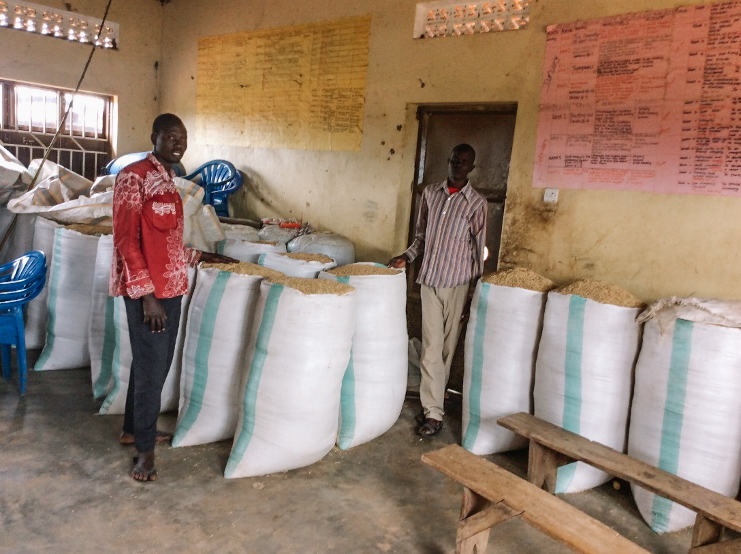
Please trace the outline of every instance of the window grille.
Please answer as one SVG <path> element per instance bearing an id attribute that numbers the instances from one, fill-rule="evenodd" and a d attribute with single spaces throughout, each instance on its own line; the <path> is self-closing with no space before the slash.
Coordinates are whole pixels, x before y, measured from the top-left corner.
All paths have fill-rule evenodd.
<path id="1" fill-rule="evenodd" d="M 27 166 L 32 159 L 43 157 L 45 149 L 50 143 L 72 98 L 72 93 L 68 90 L 0 80 L 0 143 Z M 112 153 L 110 126 L 113 98 L 108 96 L 78 93 L 63 130 L 50 154 L 49 159 L 93 181 L 101 168 L 110 161 Z"/>
<path id="2" fill-rule="evenodd" d="M 452 2 L 445 0 L 417 4 L 414 33 L 414 38 L 433 38 L 516 30 L 526 28 L 529 23 L 530 15 L 530 0 L 495 0 L 472 2 Z"/>

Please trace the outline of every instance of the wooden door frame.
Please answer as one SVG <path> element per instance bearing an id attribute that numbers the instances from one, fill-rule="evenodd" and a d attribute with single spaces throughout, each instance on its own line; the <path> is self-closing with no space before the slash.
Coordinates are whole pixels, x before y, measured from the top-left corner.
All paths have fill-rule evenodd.
<path id="1" fill-rule="evenodd" d="M 415 161 L 414 179 L 411 184 L 411 211 L 409 221 L 407 245 L 414 241 L 416 219 L 415 208 L 417 204 L 416 197 L 423 191 L 423 173 L 425 165 L 429 120 L 432 115 L 449 115 L 504 114 L 517 116 L 517 102 L 498 102 L 496 103 L 459 103 L 421 104 L 417 106 L 416 117 L 419 123 Z M 408 296 L 419 297 L 413 292 L 416 276 L 416 269 L 413 262 L 408 265 Z M 482 193 L 487 201 L 501 203 L 505 207 L 506 191 L 502 194 Z"/>

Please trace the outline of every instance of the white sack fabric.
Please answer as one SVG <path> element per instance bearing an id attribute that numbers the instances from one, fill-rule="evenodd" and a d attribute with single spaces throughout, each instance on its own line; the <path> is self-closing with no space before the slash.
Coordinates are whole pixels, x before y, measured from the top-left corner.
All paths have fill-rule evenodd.
<path id="1" fill-rule="evenodd" d="M 202 268 L 198 269 L 197 283 L 188 310 L 187 330 L 183 350 L 179 415 L 172 443 L 174 447 L 201 444 L 218 441 L 233 437 L 236 429 L 239 410 L 238 403 L 245 356 L 251 327 L 263 277 L 222 271 L 215 268 Z"/>
<path id="2" fill-rule="evenodd" d="M 406 312 L 406 273 L 401 271 L 395 275 L 366 275 L 338 276 L 322 272 L 319 278 L 336 280 L 354 287 L 357 295 L 357 313 L 352 341 L 351 357 L 343 379 L 342 387 L 339 434 L 337 444 L 342 449 L 348 449 L 378 437 L 390 429 L 399 418 L 406 393 L 408 365 L 408 342 Z"/>
<path id="3" fill-rule="evenodd" d="M 283 244 L 287 243 L 297 236 L 299 229 L 291 228 L 284 228 L 279 225 L 266 225 L 259 230 L 259 236 L 260 240 L 264 241 L 277 242 Z"/>
<path id="4" fill-rule="evenodd" d="M 475 290 L 465 339 L 462 422 L 462 446 L 478 456 L 508 451 L 526 446 L 527 439 L 505 429 L 497 424 L 497 419 L 519 412 L 532 413 L 531 398 L 533 378 L 546 298 L 546 293 L 520 288 L 496 285 L 479 281 Z"/>
<path id="5" fill-rule="evenodd" d="M 112 372 L 114 383 L 113 387 L 106 397 L 99 411 L 100 415 L 113 414 L 123 414 L 125 410 L 125 405 L 132 359 L 132 353 L 129 335 L 125 304 L 122 297 L 115 297 L 114 304 L 115 348 L 113 353 Z M 178 409 L 181 365 L 183 344 L 186 331 L 186 324 L 190 294 L 186 294 L 182 299 L 178 333 L 172 362 L 162 390 L 160 412 Z M 194 285 L 195 269 L 188 267 L 188 278 L 191 291 Z"/>
<path id="6" fill-rule="evenodd" d="M 355 253 L 353 244 L 348 238 L 338 234 L 330 233 L 314 233 L 302 235 L 290 241 L 287 245 L 287 252 L 299 252 L 315 254 L 323 254 L 333 259 L 340 266 L 351 264 L 355 262 Z"/>
<path id="7" fill-rule="evenodd" d="M 25 341 L 27 349 L 38 349 L 44 346 L 46 338 L 46 329 L 48 317 L 48 311 L 47 302 L 49 293 L 51 266 L 52 268 L 55 231 L 61 226 L 55 222 L 37 215 L 34 223 L 33 250 L 39 250 L 45 253 L 47 265 L 47 273 L 46 282 L 43 289 L 39 295 L 29 303 L 26 311 L 25 332 Z"/>
<path id="8" fill-rule="evenodd" d="M 243 262 L 257 263 L 261 255 L 265 253 L 286 253 L 286 246 L 282 243 L 275 243 L 253 242 L 236 238 L 227 238 L 217 244 L 217 253 L 228 256 Z"/>
<path id="9" fill-rule="evenodd" d="M 114 384 L 112 372 L 113 357 L 116 343 L 115 339 L 114 298 L 108 295 L 111 272 L 113 249 L 113 235 L 105 235 L 100 237 L 98 244 L 93 281 L 91 312 L 88 334 L 92 386 L 94 398 L 103 398 L 110 392 Z"/>
<path id="10" fill-rule="evenodd" d="M 83 234 L 70 229 L 60 228 L 55 231 L 54 251 L 51 267 L 47 306 L 48 314 L 46 341 L 44 348 L 35 366 L 35 370 L 49 370 L 79 368 L 90 365 L 88 338 L 97 247 L 99 237 Z"/>
<path id="11" fill-rule="evenodd" d="M 628 446 L 628 455 L 726 496 L 735 497 L 741 477 L 741 347 L 741 329 L 677 319 L 672 331 L 662 335 L 657 320 L 651 319 L 645 325 L 642 349 L 637 363 L 635 389 L 632 406 Z M 694 524 L 695 512 L 637 486 L 631 485 L 635 501 L 643 517 L 656 533 L 672 532 Z"/>
<path id="12" fill-rule="evenodd" d="M 26 173 L 26 168 L 13 154 L 0 144 L 0 188 L 11 187 L 16 184 L 16 182 L 22 174 Z"/>
<path id="13" fill-rule="evenodd" d="M 337 436 L 342 380 L 350 355 L 356 308 L 356 295 L 354 291 L 343 294 L 305 294 L 293 288 L 263 280 L 246 359 L 248 373 L 240 399 L 240 415 L 234 442 L 225 472 L 227 478 L 249 477 L 300 468 L 318 461 L 333 448 Z"/>
<path id="14" fill-rule="evenodd" d="M 279 271 L 290 277 L 311 278 L 317 278 L 320 272 L 338 266 L 334 261 L 326 263 L 315 261 L 307 261 L 298 259 L 294 259 L 279 253 L 267 253 L 260 255 L 257 263 L 262 266 Z"/>
<path id="15" fill-rule="evenodd" d="M 550 292 L 547 297 L 542 334 L 537 355 L 534 391 L 534 415 L 551 423 L 622 452 L 625 447 L 633 371 L 640 340 L 640 326 L 634 321 L 640 310 L 601 303 L 579 296 Z M 598 486 L 609 480 L 609 475 L 580 461 L 559 468 L 556 489 L 558 493 L 577 492 Z"/>

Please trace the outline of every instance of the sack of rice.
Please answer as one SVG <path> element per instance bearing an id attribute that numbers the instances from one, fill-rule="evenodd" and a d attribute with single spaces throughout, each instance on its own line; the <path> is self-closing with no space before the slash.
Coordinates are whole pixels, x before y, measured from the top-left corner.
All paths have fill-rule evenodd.
<path id="1" fill-rule="evenodd" d="M 628 455 L 726 496 L 735 497 L 741 480 L 741 336 L 738 307 L 729 302 L 725 311 L 718 301 L 704 301 L 697 299 L 673 299 L 672 305 L 655 313 L 645 312 L 639 320 L 649 317 L 644 328 L 642 348 L 637 363 L 628 442 Z M 654 531 L 660 533 L 675 531 L 694 524 L 696 514 L 686 508 L 637 486 L 631 485 L 635 501 L 642 516 Z M 726 321 L 735 320 L 734 328 L 704 322 L 717 309 L 728 314 Z M 667 324 L 666 313 L 672 311 L 676 319 Z M 691 305 L 682 305 L 687 300 L 692 300 Z"/>
<path id="2" fill-rule="evenodd" d="M 499 418 L 519 412 L 532 412 L 531 395 L 537 350 L 541 331 L 547 291 L 555 287 L 553 282 L 527 269 L 518 268 L 483 276 L 475 290 L 465 339 L 462 424 L 462 446 L 477 455 L 486 455 L 521 448 L 527 445 L 528 440 L 496 424 Z"/>
<path id="3" fill-rule="evenodd" d="M 90 365 L 88 342 L 94 274 L 99 236 L 85 234 L 66 228 L 58 228 L 55 232 L 54 250 L 49 285 L 47 334 L 44 348 L 35 366 L 35 370 L 46 370 L 67 369 L 85 367 Z"/>
<path id="4" fill-rule="evenodd" d="M 56 229 L 60 227 L 58 223 L 37 215 L 34 224 L 33 250 L 40 250 L 46 255 L 47 267 L 46 283 L 41 293 L 29 303 L 26 310 L 25 331 L 26 349 L 38 349 L 44 346 L 46 338 L 46 328 L 48 317 L 48 311 L 47 304 L 53 255 L 54 238 Z"/>
<path id="5" fill-rule="evenodd" d="M 227 239 L 231 238 L 248 241 L 260 241 L 259 234 L 257 229 L 248 225 L 233 224 L 221 223 L 221 229 Z"/>
<path id="6" fill-rule="evenodd" d="M 289 470 L 312 464 L 326 455 L 334 446 L 337 435 L 342 381 L 350 356 L 356 306 L 356 293 L 350 286 L 328 280 L 287 278 L 274 281 L 263 280 L 245 361 L 247 374 L 240 396 L 240 415 L 232 449 L 225 471 L 226 478 L 248 477 Z"/>
<path id="7" fill-rule="evenodd" d="M 597 281 L 578 281 L 562 289 L 548 293 L 542 333 L 537 355 L 534 392 L 534 415 L 565 429 L 622 452 L 625 447 L 633 370 L 640 343 L 640 326 L 635 320 L 643 303 L 620 287 Z M 559 467 L 556 488 L 558 493 L 577 492 L 598 486 L 610 479 L 609 475 L 582 462 L 578 462 Z"/>
<path id="8" fill-rule="evenodd" d="M 259 230 L 258 234 L 261 241 L 277 242 L 284 245 L 297 236 L 299 229 L 291 228 L 284 228 L 279 225 L 266 225 Z"/>
<path id="9" fill-rule="evenodd" d="M 132 354 L 125 303 L 122 297 L 115 297 L 114 302 L 114 312 L 115 346 L 113 355 L 112 370 L 114 385 L 106 397 L 99 411 L 100 415 L 124 414 L 125 405 L 132 359 Z M 177 410 L 179 399 L 181 362 L 184 338 L 186 333 L 186 322 L 190 297 L 190 293 L 182 296 L 181 307 L 181 312 L 175 350 L 170 368 L 162 390 L 160 412 Z M 195 268 L 188 268 L 189 291 L 193 290 L 196 272 Z"/>
<path id="10" fill-rule="evenodd" d="M 378 264 L 358 263 L 322 272 L 319 279 L 331 279 L 351 286 L 356 290 L 357 302 L 355 329 L 353 336 L 351 356 L 343 378 L 340 411 L 340 426 L 337 444 L 343 450 L 369 441 L 380 436 L 391 428 L 398 419 L 402 409 L 406 393 L 408 365 L 408 342 L 406 312 L 406 272 Z"/>
<path id="11" fill-rule="evenodd" d="M 314 233 L 302 235 L 290 241 L 287 245 L 287 249 L 288 253 L 299 252 L 313 254 L 322 254 L 327 256 L 334 260 L 338 266 L 344 266 L 355 262 L 355 253 L 353 244 L 348 238 L 338 234 L 330 233 Z"/>
<path id="12" fill-rule="evenodd" d="M 243 262 L 257 263 L 260 256 L 265 253 L 286 253 L 286 244 L 267 241 L 258 241 L 254 242 L 235 238 L 226 238 L 217 245 L 217 253 L 228 256 Z"/>
<path id="13" fill-rule="evenodd" d="M 257 263 L 262 266 L 270 268 L 280 272 L 289 277 L 304 278 L 317 278 L 320 272 L 336 267 L 336 262 L 327 256 L 320 254 L 290 253 L 267 253 L 260 256 Z"/>
<path id="14" fill-rule="evenodd" d="M 274 278 L 283 276 L 277 272 L 249 263 L 234 264 L 202 264 L 198 269 L 196 284 L 189 306 L 182 362 L 179 414 L 172 443 L 173 447 L 210 443 L 233 437 L 237 426 L 239 393 L 247 345 L 263 278 L 268 277 Z"/>
<path id="15" fill-rule="evenodd" d="M 99 237 L 93 281 L 90 322 L 88 333 L 92 386 L 94 398 L 103 398 L 110 392 L 114 384 L 112 372 L 113 357 L 115 346 L 114 298 L 108 295 L 111 272 L 113 249 L 113 238 L 111 234 Z"/>

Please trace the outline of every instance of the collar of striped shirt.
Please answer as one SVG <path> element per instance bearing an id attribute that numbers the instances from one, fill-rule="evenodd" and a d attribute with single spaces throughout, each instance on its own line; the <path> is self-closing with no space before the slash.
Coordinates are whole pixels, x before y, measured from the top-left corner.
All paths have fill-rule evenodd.
<path id="1" fill-rule="evenodd" d="M 468 180 L 465 185 L 461 188 L 457 194 L 463 195 L 470 204 L 473 200 L 475 192 L 469 180 Z M 433 190 L 444 190 L 446 194 L 451 194 L 448 190 L 448 181 L 447 179 L 437 184 L 433 185 L 432 184 Z"/>

